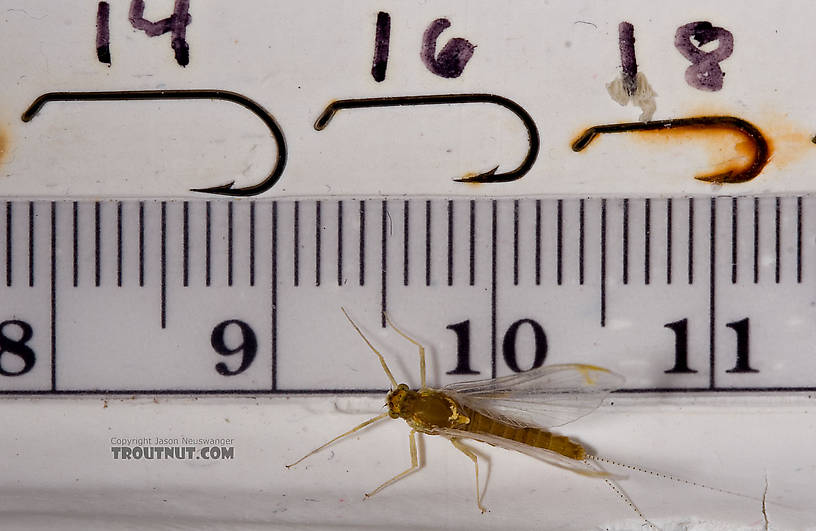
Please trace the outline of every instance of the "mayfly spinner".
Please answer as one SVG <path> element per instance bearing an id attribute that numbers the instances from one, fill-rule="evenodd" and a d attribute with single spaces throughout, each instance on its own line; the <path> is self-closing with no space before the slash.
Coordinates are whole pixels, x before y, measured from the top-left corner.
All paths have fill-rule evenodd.
<path id="1" fill-rule="evenodd" d="M 559 426 L 580 418 L 597 408 L 605 396 L 624 382 L 623 377 L 603 368 L 581 364 L 564 364 L 545 366 L 525 372 L 499 378 L 456 383 L 437 390 L 426 386 L 425 351 L 422 345 L 396 327 L 386 315 L 387 322 L 399 335 L 418 347 L 421 384 L 419 390 L 412 390 L 404 383 L 398 384 L 383 358 L 344 310 L 347 319 L 378 358 L 391 384 L 391 390 L 385 399 L 388 411 L 366 421 L 315 449 L 286 467 L 292 467 L 335 442 L 387 417 L 404 419 L 411 428 L 409 435 L 411 466 L 364 495 L 370 497 L 420 468 L 416 440 L 416 432 L 445 437 L 474 463 L 476 476 L 476 502 L 482 513 L 486 510 L 481 503 L 478 460 L 475 453 L 461 443 L 461 439 L 469 439 L 520 452 L 553 465 L 584 475 L 605 478 L 616 492 L 645 520 L 642 514 L 626 495 L 609 480 L 610 475 L 592 464 L 590 460 L 609 461 L 589 454 L 581 444 L 567 437 L 550 432 L 547 428 Z"/>

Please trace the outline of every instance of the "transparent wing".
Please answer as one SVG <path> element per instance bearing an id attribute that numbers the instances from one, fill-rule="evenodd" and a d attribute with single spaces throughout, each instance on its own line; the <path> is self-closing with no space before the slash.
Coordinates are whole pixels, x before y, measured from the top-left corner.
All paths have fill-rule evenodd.
<path id="1" fill-rule="evenodd" d="M 552 451 L 531 446 L 507 439 L 488 434 L 468 432 L 450 429 L 440 430 L 439 434 L 448 438 L 454 437 L 462 439 L 470 439 L 506 449 L 514 450 L 557 467 L 590 477 L 611 478 L 619 477 L 605 471 L 594 468 L 586 461 L 579 461 L 571 459 Z"/>
<path id="2" fill-rule="evenodd" d="M 555 427 L 571 422 L 589 413 L 598 407 L 605 396 L 611 391 L 620 387 L 624 381 L 623 377 L 606 369 L 590 365 L 578 364 L 560 364 L 546 366 L 520 373 L 498 378 L 456 383 L 444 387 L 444 391 L 451 394 L 461 404 L 502 422 L 521 427 Z"/>

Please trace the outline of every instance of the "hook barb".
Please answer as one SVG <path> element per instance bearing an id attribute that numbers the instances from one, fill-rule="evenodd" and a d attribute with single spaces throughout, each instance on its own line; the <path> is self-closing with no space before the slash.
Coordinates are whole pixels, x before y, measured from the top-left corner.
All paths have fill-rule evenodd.
<path id="1" fill-rule="evenodd" d="M 330 102 L 316 120 L 314 126 L 317 131 L 323 131 L 339 111 L 345 109 L 404 106 L 429 105 L 445 105 L 479 103 L 487 103 L 501 106 L 513 112 L 522 122 L 527 130 L 529 145 L 528 152 L 519 166 L 510 171 L 498 173 L 498 165 L 491 170 L 473 175 L 469 175 L 454 179 L 456 182 L 477 183 L 494 183 L 515 181 L 523 177 L 532 167 L 537 157 L 540 145 L 539 133 L 536 125 L 529 113 L 519 104 L 507 98 L 498 95 L 473 93 L 474 94 L 450 94 L 371 98 L 337 100 Z"/>
<path id="2" fill-rule="evenodd" d="M 271 114 L 258 103 L 241 94 L 229 91 L 213 89 L 193 89 L 191 90 L 151 90 L 80 92 L 52 92 L 43 94 L 36 98 L 23 113 L 21 117 L 23 122 L 30 122 L 47 103 L 58 101 L 122 101 L 145 100 L 196 100 L 203 99 L 228 101 L 243 106 L 261 119 L 268 128 L 276 142 L 278 151 L 277 160 L 274 167 L 263 181 L 247 187 L 234 188 L 234 181 L 225 184 L 212 187 L 194 189 L 190 191 L 220 195 L 241 197 L 258 195 L 272 188 L 281 177 L 287 160 L 287 150 L 283 132 Z"/>
<path id="3" fill-rule="evenodd" d="M 702 175 L 694 177 L 702 181 L 722 184 L 743 183 L 751 180 L 759 174 L 768 162 L 770 158 L 770 150 L 766 139 L 759 129 L 752 124 L 743 119 L 731 116 L 702 116 L 698 117 L 642 122 L 623 123 L 599 125 L 588 128 L 572 143 L 572 151 L 579 152 L 586 148 L 599 134 L 638 131 L 652 131 L 682 128 L 713 129 L 723 128 L 733 130 L 745 136 L 751 143 L 754 150 L 753 161 L 740 170 L 730 169 L 720 173 Z"/>

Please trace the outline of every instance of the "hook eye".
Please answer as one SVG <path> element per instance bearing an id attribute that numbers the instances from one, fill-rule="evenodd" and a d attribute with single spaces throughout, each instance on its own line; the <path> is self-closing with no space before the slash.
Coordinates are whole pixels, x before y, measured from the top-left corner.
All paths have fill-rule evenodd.
<path id="1" fill-rule="evenodd" d="M 277 161 L 265 179 L 254 185 L 234 189 L 234 181 L 222 185 L 205 188 L 194 189 L 190 191 L 229 196 L 254 196 L 269 190 L 281 178 L 287 159 L 287 150 L 283 132 L 271 114 L 258 103 L 238 93 L 223 90 L 203 89 L 188 90 L 111 91 L 89 92 L 53 92 L 44 94 L 35 99 L 21 116 L 22 121 L 29 122 L 34 118 L 44 105 L 50 102 L 61 101 L 121 101 L 144 100 L 219 100 L 228 101 L 243 106 L 261 119 L 268 128 L 277 145 Z"/>

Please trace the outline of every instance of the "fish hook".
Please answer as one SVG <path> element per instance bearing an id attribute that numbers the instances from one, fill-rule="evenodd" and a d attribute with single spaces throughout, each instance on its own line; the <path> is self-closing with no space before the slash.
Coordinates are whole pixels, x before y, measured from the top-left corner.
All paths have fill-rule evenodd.
<path id="1" fill-rule="evenodd" d="M 229 196 L 253 196 L 269 190 L 280 179 L 286 163 L 287 150 L 283 132 L 272 115 L 256 102 L 239 93 L 213 89 L 193 89 L 186 90 L 109 91 L 89 92 L 54 92 L 43 94 L 35 99 L 20 117 L 25 123 L 33 119 L 45 104 L 54 101 L 111 101 L 134 100 L 194 100 L 203 99 L 228 101 L 242 106 L 260 118 L 269 129 L 277 145 L 278 152 L 275 166 L 264 180 L 252 186 L 233 188 L 234 181 L 222 185 L 206 188 L 194 189 L 190 191 Z"/>
<path id="2" fill-rule="evenodd" d="M 529 142 L 529 149 L 524 159 L 518 167 L 508 172 L 497 173 L 498 166 L 486 172 L 454 179 L 458 182 L 479 183 L 487 183 L 510 182 L 521 178 L 531 169 L 537 157 L 540 143 L 539 134 L 534 121 L 524 108 L 515 102 L 507 98 L 492 94 L 477 94 L 453 94 L 371 98 L 337 100 L 328 104 L 314 124 L 314 128 L 319 131 L 325 129 L 336 113 L 342 109 L 426 105 L 442 105 L 476 103 L 489 103 L 499 105 L 513 112 L 522 122 L 527 130 Z"/>
<path id="3" fill-rule="evenodd" d="M 769 161 L 770 152 L 768 144 L 762 133 L 752 124 L 742 119 L 731 116 L 702 116 L 698 117 L 642 122 L 622 123 L 593 126 L 585 130 L 572 144 L 573 151 L 580 152 L 599 134 L 638 131 L 666 130 L 679 128 L 716 129 L 726 128 L 736 131 L 748 138 L 754 149 L 754 154 L 752 162 L 739 171 L 731 169 L 721 173 L 710 174 L 695 176 L 698 180 L 722 184 L 727 183 L 741 183 L 749 181 L 758 175 Z"/>

